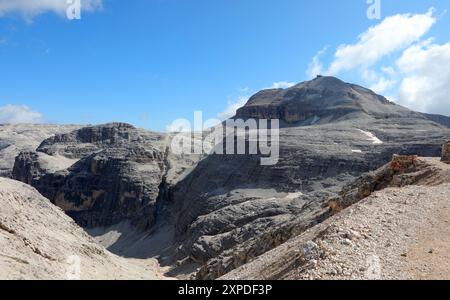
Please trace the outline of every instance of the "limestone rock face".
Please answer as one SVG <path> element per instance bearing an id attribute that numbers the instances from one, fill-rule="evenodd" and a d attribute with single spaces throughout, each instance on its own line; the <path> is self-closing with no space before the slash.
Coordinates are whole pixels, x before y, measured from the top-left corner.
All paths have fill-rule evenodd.
<path id="1" fill-rule="evenodd" d="M 15 157 L 21 152 L 30 151 L 35 151 L 36 149 L 43 140 L 57 134 L 66 133 L 77 129 L 81 127 L 76 125 L 57 125 L 35 124 L 32 125 L 28 124 L 0 124 L 0 176 L 10 177 L 13 166 Z"/>
<path id="2" fill-rule="evenodd" d="M 109 226 L 123 221 L 127 221 L 143 229 L 149 229 L 155 222 L 155 208 L 159 193 L 159 187 L 167 170 L 164 151 L 159 147 L 157 142 L 161 137 L 153 134 L 143 133 L 128 124 L 115 123 L 102 126 L 86 127 L 67 134 L 57 135 L 46 140 L 39 146 L 36 152 L 24 152 L 17 157 L 13 171 L 14 178 L 29 184 L 37 188 L 39 192 L 63 209 L 81 225 L 88 228 L 99 226 Z M 72 163 L 67 165 L 67 160 Z"/>
<path id="3" fill-rule="evenodd" d="M 442 150 L 442 161 L 450 164 L 450 142 L 448 142 L 444 144 Z"/>

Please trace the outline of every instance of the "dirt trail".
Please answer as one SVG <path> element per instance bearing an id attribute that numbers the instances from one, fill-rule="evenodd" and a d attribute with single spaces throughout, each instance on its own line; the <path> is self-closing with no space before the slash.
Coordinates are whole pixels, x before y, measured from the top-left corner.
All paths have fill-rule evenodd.
<path id="1" fill-rule="evenodd" d="M 425 226 L 420 230 L 417 244 L 412 246 L 408 253 L 412 267 L 410 271 L 417 279 L 429 280 L 450 279 L 450 206 L 448 203 L 442 207 L 438 207 L 432 214 L 433 218 L 429 222 L 428 226 Z"/>

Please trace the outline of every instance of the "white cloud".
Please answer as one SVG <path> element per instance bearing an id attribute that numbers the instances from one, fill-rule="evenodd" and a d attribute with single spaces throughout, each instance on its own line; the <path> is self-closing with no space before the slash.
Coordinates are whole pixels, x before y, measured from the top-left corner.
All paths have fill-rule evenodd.
<path id="1" fill-rule="evenodd" d="M 227 107 L 224 111 L 217 114 L 217 118 L 221 120 L 225 120 L 230 118 L 236 115 L 237 110 L 242 107 L 248 102 L 249 96 L 241 96 L 235 101 L 233 101 L 229 102 Z"/>
<path id="2" fill-rule="evenodd" d="M 172 122 L 172 123 L 166 126 L 166 132 L 173 133 L 186 132 L 190 132 L 192 131 L 192 127 L 190 122 L 187 120 L 183 119 L 179 119 Z"/>
<path id="3" fill-rule="evenodd" d="M 43 123 L 43 116 L 41 113 L 33 111 L 27 106 L 23 105 L 6 105 L 4 106 L 0 106 L 0 123 L 2 124 L 9 123 L 13 124 L 22 123 Z"/>
<path id="4" fill-rule="evenodd" d="M 403 79 L 400 86 L 398 101 L 402 104 L 410 108 L 424 112 L 436 113 L 450 115 L 450 42 L 442 45 L 437 44 L 433 44 L 431 40 L 414 45 L 405 50 L 402 55 L 397 61 L 397 65 L 399 70 L 402 74 Z"/>
<path id="5" fill-rule="evenodd" d="M 393 79 L 388 79 L 384 77 L 379 77 L 376 82 L 372 85 L 371 84 L 370 89 L 379 94 L 382 94 L 394 87 L 397 82 L 397 80 Z"/>
<path id="6" fill-rule="evenodd" d="M 0 0 L 0 17 L 12 13 L 18 13 L 22 15 L 28 19 L 32 19 L 33 17 L 46 12 L 51 12 L 55 13 L 59 15 L 66 15 L 66 12 L 69 5 L 66 0 Z M 102 0 L 81 0 L 81 8 L 82 12 L 91 12 L 102 8 Z"/>
<path id="7" fill-rule="evenodd" d="M 328 74 L 335 75 L 343 71 L 347 71 L 355 69 L 365 69 L 372 66 L 384 57 L 396 51 L 403 50 L 415 42 L 419 41 L 430 29 L 436 21 L 436 19 L 433 14 L 435 9 L 430 9 L 426 14 L 402 14 L 391 16 L 386 18 L 379 24 L 370 28 L 359 36 L 357 44 L 344 44 L 339 46 L 334 55 L 334 59 L 326 73 Z M 321 65 L 316 62 L 316 65 Z"/>
<path id="8" fill-rule="evenodd" d="M 282 82 L 275 82 L 269 87 L 263 89 L 284 89 L 289 88 L 295 85 L 296 83 L 284 81 L 280 81 Z"/>
<path id="9" fill-rule="evenodd" d="M 323 64 L 320 59 L 322 55 L 324 55 L 328 48 L 328 47 L 329 46 L 325 47 L 321 50 L 315 55 L 310 63 L 306 72 L 308 77 L 311 78 L 313 78 L 317 76 L 317 75 L 321 75 L 323 72 Z"/>

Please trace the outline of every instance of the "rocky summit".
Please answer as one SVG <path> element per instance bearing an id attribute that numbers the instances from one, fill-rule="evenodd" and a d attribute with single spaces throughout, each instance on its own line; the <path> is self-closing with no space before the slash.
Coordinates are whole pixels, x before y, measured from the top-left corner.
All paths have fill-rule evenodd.
<path id="1" fill-rule="evenodd" d="M 168 269 L 166 276 L 182 278 L 215 279 L 253 261 L 262 255 L 311 230 L 334 215 L 373 193 L 379 187 L 390 186 L 396 174 L 381 170 L 374 175 L 363 175 L 384 166 L 395 155 L 400 155 L 397 160 L 402 167 L 404 157 L 441 157 L 443 144 L 449 141 L 450 130 L 445 124 L 446 118 L 421 114 L 400 106 L 365 88 L 330 77 L 320 76 L 311 81 L 304 82 L 287 89 L 264 90 L 251 97 L 247 104 L 238 110 L 235 119 L 280 119 L 279 141 L 280 157 L 277 165 L 265 166 L 260 164 L 261 155 L 180 155 L 172 153 L 170 146 L 173 135 L 154 133 L 121 123 L 82 127 L 43 138 L 35 149 L 26 149 L 8 158 L 14 166 L 11 170 L 12 177 L 34 187 L 54 204 L 61 208 L 101 244 L 114 253 L 125 257 L 142 259 L 155 258 Z M 336 211 L 328 208 L 334 202 Z"/>

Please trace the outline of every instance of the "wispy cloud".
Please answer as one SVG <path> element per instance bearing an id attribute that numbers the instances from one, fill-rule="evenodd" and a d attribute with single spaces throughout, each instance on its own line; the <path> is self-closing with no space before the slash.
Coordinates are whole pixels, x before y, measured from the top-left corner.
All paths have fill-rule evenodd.
<path id="1" fill-rule="evenodd" d="M 315 55 L 310 63 L 306 72 L 309 79 L 310 78 L 314 78 L 314 77 L 323 73 L 323 64 L 321 60 L 321 56 L 324 55 L 328 48 L 328 46 L 326 46 Z"/>
<path id="2" fill-rule="evenodd" d="M 292 82 L 282 81 L 278 82 L 275 82 L 269 87 L 263 89 L 282 89 L 289 88 L 295 85 L 297 83 Z"/>
<path id="3" fill-rule="evenodd" d="M 43 114 L 32 110 L 28 106 L 22 105 L 6 105 L 4 106 L 0 106 L 0 123 L 5 124 L 9 123 L 13 124 L 20 123 L 34 123 L 34 124 L 43 122 Z"/>
<path id="4" fill-rule="evenodd" d="M 30 20 L 34 17 L 43 13 L 51 12 L 65 17 L 67 9 L 69 5 L 66 0 L 0 0 L 0 17 L 13 13 L 19 14 L 28 20 Z M 92 12 L 101 9 L 103 4 L 101 0 L 81 0 L 81 7 L 82 11 L 87 12 Z"/>
<path id="5" fill-rule="evenodd" d="M 230 101 L 227 106 L 225 110 L 217 114 L 217 118 L 220 120 L 225 120 L 231 118 L 236 115 L 237 110 L 242 107 L 248 102 L 249 96 L 240 96 L 239 98 L 234 101 Z"/>

